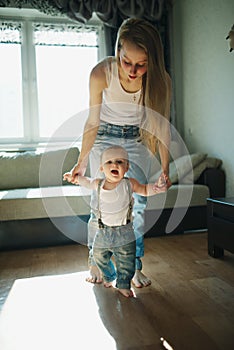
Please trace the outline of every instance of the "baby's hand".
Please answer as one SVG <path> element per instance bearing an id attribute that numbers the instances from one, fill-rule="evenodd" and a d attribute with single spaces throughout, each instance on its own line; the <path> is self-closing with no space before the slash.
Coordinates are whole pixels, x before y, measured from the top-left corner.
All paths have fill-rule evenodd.
<path id="1" fill-rule="evenodd" d="M 63 181 L 66 181 L 71 182 L 72 180 L 72 175 L 69 171 L 67 174 L 66 172 L 63 176 Z"/>

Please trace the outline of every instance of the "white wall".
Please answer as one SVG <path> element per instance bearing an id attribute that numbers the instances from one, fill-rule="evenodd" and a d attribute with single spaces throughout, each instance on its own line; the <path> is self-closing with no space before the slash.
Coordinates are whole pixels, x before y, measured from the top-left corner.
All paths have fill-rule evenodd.
<path id="1" fill-rule="evenodd" d="M 175 0 L 173 10 L 173 39 L 174 61 L 174 81 L 176 92 L 177 128 L 184 140 L 190 152 L 203 152 L 223 160 L 223 167 L 226 173 L 226 196 L 234 196 L 234 51 L 229 53 L 229 43 L 226 37 L 231 27 L 234 23 L 234 0 Z"/>

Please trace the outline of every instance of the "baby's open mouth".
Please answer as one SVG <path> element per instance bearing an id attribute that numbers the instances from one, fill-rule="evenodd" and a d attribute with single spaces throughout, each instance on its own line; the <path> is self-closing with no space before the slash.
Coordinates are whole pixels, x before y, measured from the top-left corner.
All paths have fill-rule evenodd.
<path id="1" fill-rule="evenodd" d="M 119 171 L 115 169 L 111 170 L 111 173 L 114 175 L 118 175 L 119 173 Z"/>

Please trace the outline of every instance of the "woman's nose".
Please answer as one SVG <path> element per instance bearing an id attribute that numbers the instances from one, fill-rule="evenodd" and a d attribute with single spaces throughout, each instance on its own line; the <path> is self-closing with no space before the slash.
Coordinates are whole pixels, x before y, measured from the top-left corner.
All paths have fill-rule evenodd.
<path id="1" fill-rule="evenodd" d="M 136 66 L 135 65 L 131 65 L 131 68 L 130 73 L 134 73 L 135 75 L 136 71 Z"/>

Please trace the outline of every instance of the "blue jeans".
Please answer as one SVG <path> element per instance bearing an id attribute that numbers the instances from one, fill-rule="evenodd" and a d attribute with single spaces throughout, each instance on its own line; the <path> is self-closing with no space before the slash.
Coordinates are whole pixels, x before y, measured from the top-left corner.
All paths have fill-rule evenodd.
<path id="1" fill-rule="evenodd" d="M 90 154 L 90 167 L 91 177 L 103 177 L 103 174 L 99 171 L 100 165 L 100 158 L 103 150 L 113 145 L 119 145 L 125 148 L 129 156 L 130 165 L 129 170 L 126 176 L 137 179 L 141 183 L 147 183 L 150 175 L 151 163 L 153 156 L 147 148 L 139 140 L 139 129 L 135 126 L 120 126 L 101 122 L 94 145 Z M 144 243 L 143 239 L 144 231 L 144 210 L 147 202 L 147 198 L 136 194 L 134 194 L 133 221 L 134 230 L 136 241 L 136 255 L 135 268 L 141 271 L 142 267 L 141 259 L 140 258 L 144 256 Z M 97 227 L 95 218 L 93 222 L 93 216 L 92 214 L 89 223 L 89 231 L 88 244 L 91 248 Z M 95 265 L 95 263 L 92 259 L 92 250 L 90 250 L 89 264 Z M 91 194 L 96 196 L 96 193 Z"/>
<path id="2" fill-rule="evenodd" d="M 135 271 L 135 266 L 136 246 L 133 228 L 131 223 L 123 226 L 110 227 L 105 225 L 103 229 L 98 229 L 93 244 L 93 257 L 98 267 L 102 272 L 104 280 L 107 282 L 111 282 L 116 279 L 116 287 L 123 289 L 130 289 L 131 285 L 131 279 L 133 278 Z M 113 267 L 110 263 L 112 255 L 114 256 L 116 265 L 116 271 Z"/>

